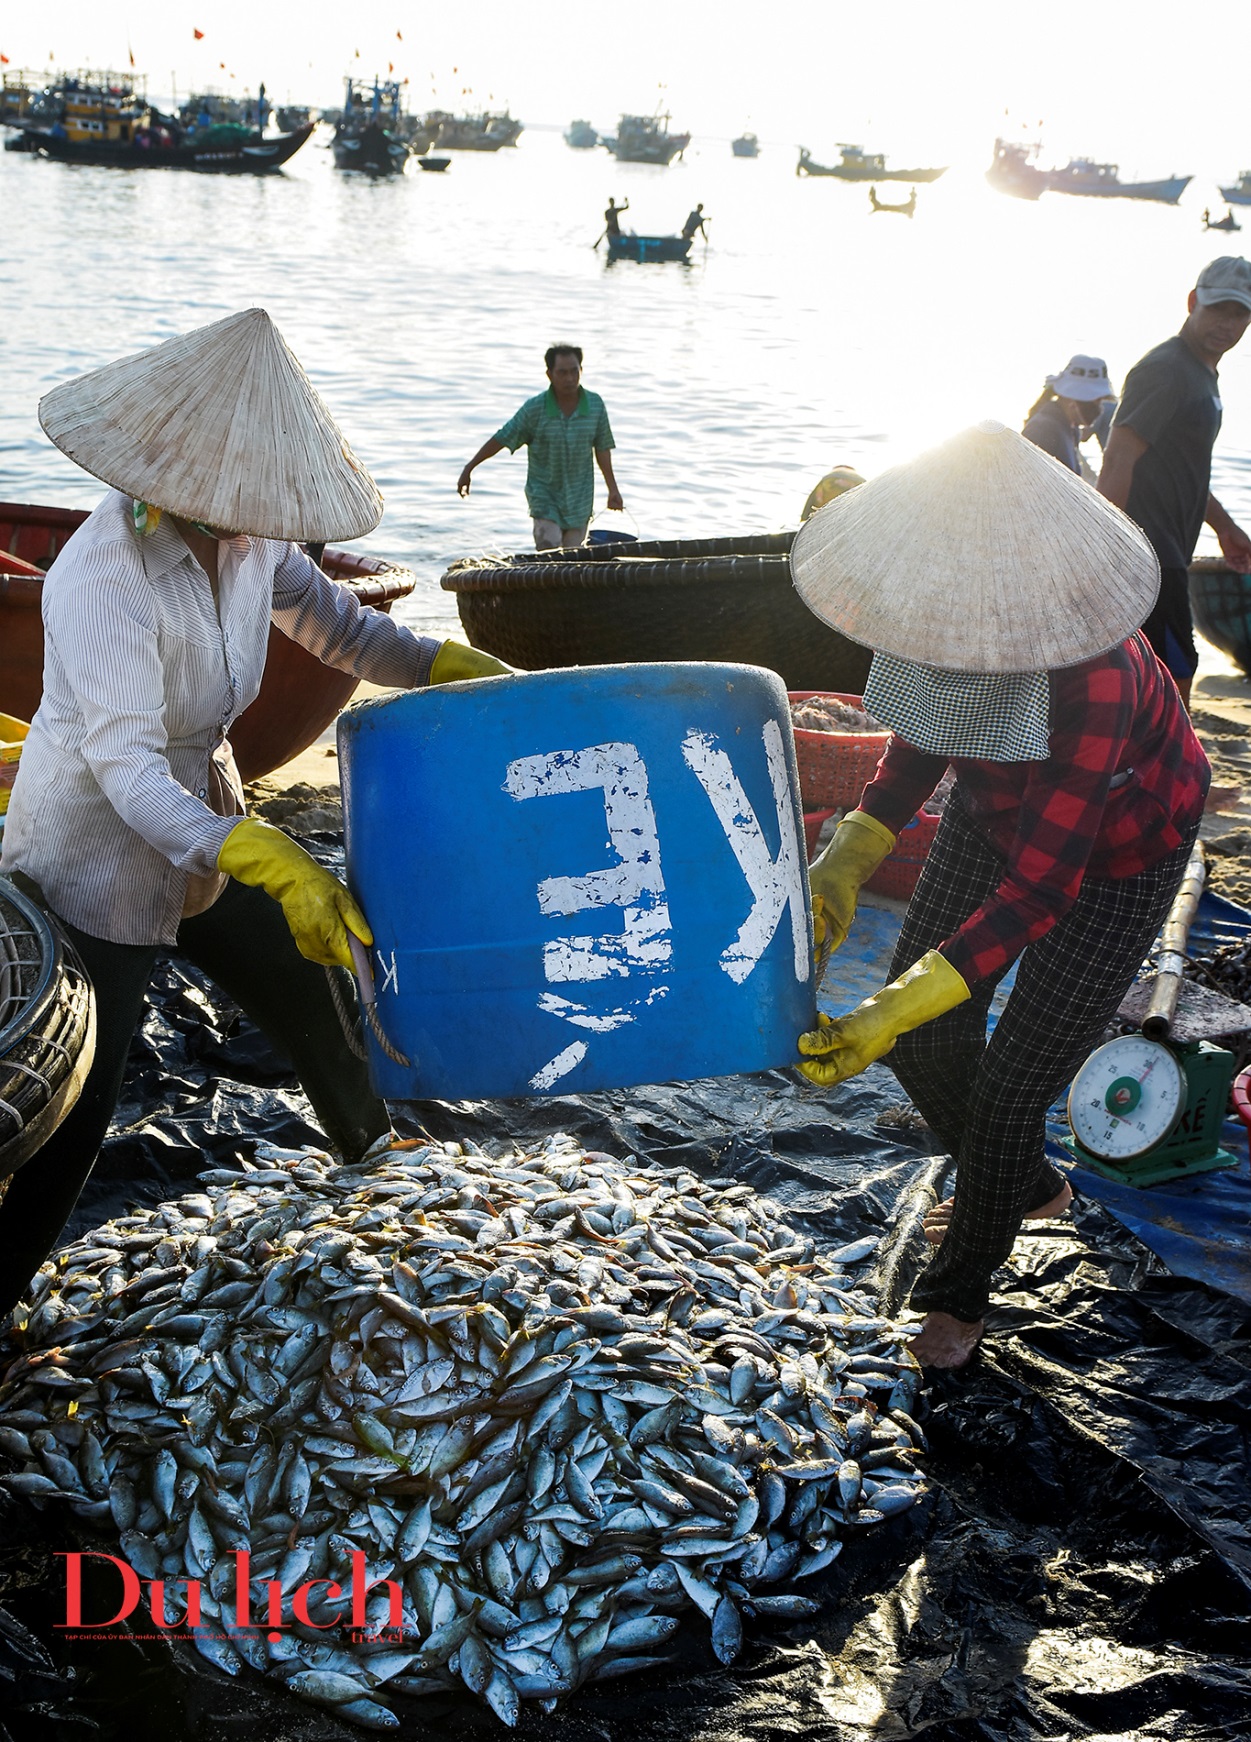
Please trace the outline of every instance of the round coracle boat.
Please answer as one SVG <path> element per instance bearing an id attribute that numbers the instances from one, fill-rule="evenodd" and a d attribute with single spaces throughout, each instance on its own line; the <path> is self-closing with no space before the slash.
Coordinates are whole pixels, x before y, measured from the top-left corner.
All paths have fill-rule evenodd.
<path id="1" fill-rule="evenodd" d="M 10 1175 L 44 1143 L 76 1103 L 94 1055 L 95 1036 L 94 998 L 83 968 L 64 933 L 29 896 L 7 878 L 0 878 L 0 1196 Z"/>
<path id="2" fill-rule="evenodd" d="M 1239 573 L 1231 569 L 1223 558 L 1203 558 L 1192 563 L 1189 572 L 1189 591 L 1193 618 L 1196 626 L 1204 638 L 1235 661 L 1244 673 L 1251 676 L 1251 575 Z"/>
<path id="3" fill-rule="evenodd" d="M 42 696 L 43 638 L 41 607 L 43 572 L 87 515 L 81 510 L 0 503 L 0 710 L 30 720 Z M 242 779 L 251 781 L 280 767 L 316 741 L 355 693 L 359 681 L 354 675 L 330 668 L 271 626 L 266 665 L 260 693 L 231 728 L 230 740 Z M 415 575 L 380 559 L 328 547 L 318 560 L 326 575 L 350 589 L 359 602 L 389 612 L 394 602 L 413 591 Z"/>
<path id="4" fill-rule="evenodd" d="M 753 664 L 776 670 L 789 690 L 862 691 L 871 653 L 822 623 L 804 604 L 792 584 L 788 559 L 794 531 L 704 539 L 594 545 L 504 557 L 477 557 L 456 563 L 442 576 L 441 587 L 455 593 L 462 624 L 472 644 L 521 669 L 534 670 L 588 664 L 690 660 Z"/>

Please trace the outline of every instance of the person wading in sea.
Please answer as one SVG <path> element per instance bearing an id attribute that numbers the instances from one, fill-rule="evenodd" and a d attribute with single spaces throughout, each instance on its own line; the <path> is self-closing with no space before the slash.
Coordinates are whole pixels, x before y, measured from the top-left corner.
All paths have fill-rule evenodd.
<path id="1" fill-rule="evenodd" d="M 582 347 L 565 344 L 554 344 L 544 354 L 550 388 L 526 401 L 506 424 L 481 447 L 460 473 L 457 489 L 462 498 L 469 495 L 474 468 L 506 448 L 513 452 L 525 444 L 529 449 L 526 488 L 536 550 L 577 546 L 584 543 L 594 504 L 594 458 L 608 487 L 607 510 L 622 511 L 624 504 L 613 473 L 611 451 L 615 444 L 602 397 L 581 386 Z"/>
<path id="2" fill-rule="evenodd" d="M 1251 540 L 1209 491 L 1211 454 L 1223 418 L 1216 365 L 1224 354 L 1237 345 L 1251 320 L 1251 262 L 1239 257 L 1220 257 L 1205 266 L 1188 298 L 1188 317 L 1179 333 L 1151 350 L 1130 370 L 1105 451 L 1097 490 L 1141 525 L 1162 567 L 1160 595 L 1142 630 L 1173 676 L 1186 706 L 1198 660 L 1189 605 L 1188 568 L 1203 521 L 1212 526 L 1226 560 L 1236 572 L 1251 572 Z"/>

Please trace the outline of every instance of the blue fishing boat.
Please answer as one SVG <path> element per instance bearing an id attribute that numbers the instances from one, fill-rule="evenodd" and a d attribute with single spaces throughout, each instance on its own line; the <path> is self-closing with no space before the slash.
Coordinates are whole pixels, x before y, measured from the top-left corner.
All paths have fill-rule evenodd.
<path id="1" fill-rule="evenodd" d="M 1235 184 L 1220 188 L 1221 195 L 1227 204 L 1251 205 L 1251 170 L 1241 170 Z"/>
<path id="2" fill-rule="evenodd" d="M 691 239 L 679 235 L 649 236 L 625 233 L 608 238 L 608 260 L 634 260 L 639 262 L 686 261 L 692 244 Z"/>

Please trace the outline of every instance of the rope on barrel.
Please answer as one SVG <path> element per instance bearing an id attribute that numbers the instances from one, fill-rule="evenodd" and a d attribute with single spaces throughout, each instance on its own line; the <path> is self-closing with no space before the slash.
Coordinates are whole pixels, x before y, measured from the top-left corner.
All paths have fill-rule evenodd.
<path id="1" fill-rule="evenodd" d="M 359 1012 L 355 1015 L 350 1011 L 342 991 L 337 970 L 327 967 L 325 971 L 332 998 L 345 1039 L 354 1056 L 363 1061 L 367 1056 L 364 1048 L 362 1018 L 368 1025 L 379 1047 L 390 1061 L 411 1069 L 411 1061 L 391 1042 L 383 1029 L 374 1003 L 361 1000 Z"/>

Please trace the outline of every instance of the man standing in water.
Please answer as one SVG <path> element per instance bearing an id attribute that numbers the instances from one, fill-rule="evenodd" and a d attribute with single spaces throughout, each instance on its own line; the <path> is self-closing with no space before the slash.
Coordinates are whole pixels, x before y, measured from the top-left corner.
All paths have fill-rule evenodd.
<path id="1" fill-rule="evenodd" d="M 1179 333 L 1147 353 L 1129 372 L 1105 451 L 1097 489 L 1141 526 L 1159 559 L 1162 589 L 1142 631 L 1173 676 L 1186 706 L 1198 660 L 1189 605 L 1188 568 L 1203 521 L 1212 526 L 1226 560 L 1236 572 L 1251 572 L 1251 540 L 1209 491 L 1210 461 L 1222 414 L 1216 366 L 1222 356 L 1238 343 L 1251 320 L 1251 262 L 1240 257 L 1219 257 L 1205 266 L 1188 298 L 1188 317 Z"/>
<path id="2" fill-rule="evenodd" d="M 581 387 L 582 348 L 558 343 L 544 353 L 549 389 L 527 400 L 510 420 L 480 448 L 460 474 L 457 491 L 463 498 L 470 493 L 471 474 L 478 465 L 507 447 L 513 453 L 523 444 L 529 447 L 526 489 L 527 503 L 532 516 L 536 550 L 576 546 L 584 543 L 594 504 L 593 455 L 608 488 L 607 509 L 621 512 L 624 504 L 613 473 L 611 451 L 615 445 L 602 397 Z"/>
<path id="3" fill-rule="evenodd" d="M 707 233 L 704 226 L 707 221 L 703 215 L 704 209 L 701 201 L 689 214 L 681 230 L 682 238 L 692 241 L 697 233 L 703 236 L 707 241 Z"/>

